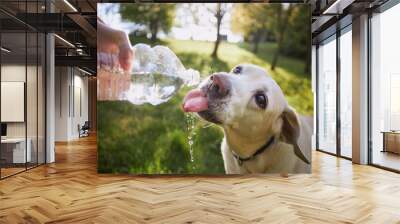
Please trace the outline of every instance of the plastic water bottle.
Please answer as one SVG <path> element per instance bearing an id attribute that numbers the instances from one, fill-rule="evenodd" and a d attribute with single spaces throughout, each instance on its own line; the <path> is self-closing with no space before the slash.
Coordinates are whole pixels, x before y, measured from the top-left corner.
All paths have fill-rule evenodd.
<path id="1" fill-rule="evenodd" d="M 182 86 L 195 86 L 199 84 L 200 80 L 200 75 L 198 71 L 191 69 L 185 69 L 185 68 L 179 59 L 168 47 L 160 46 L 151 47 L 145 44 L 138 44 L 133 47 L 134 55 L 133 67 L 129 74 L 131 76 L 129 86 L 128 88 L 120 93 L 117 98 L 119 100 L 126 100 L 137 105 L 148 103 L 156 105 L 166 102 L 174 96 Z M 122 69 L 116 68 L 106 67 L 98 64 L 98 69 L 103 69 L 115 74 L 112 75 L 122 75 L 123 73 Z"/>

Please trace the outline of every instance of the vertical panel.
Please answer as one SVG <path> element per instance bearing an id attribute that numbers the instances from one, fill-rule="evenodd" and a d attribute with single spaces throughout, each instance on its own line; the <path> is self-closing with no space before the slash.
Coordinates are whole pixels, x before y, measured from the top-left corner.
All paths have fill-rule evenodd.
<path id="1" fill-rule="evenodd" d="M 31 160 L 30 150 L 27 150 L 26 133 L 26 120 L 22 122 L 3 122 L 6 126 L 6 135 L 3 137 L 1 145 L 2 177 L 4 177 L 26 170 L 26 162 Z M 10 51 L 1 51 L 1 82 L 24 82 L 26 91 L 26 61 L 27 57 L 26 38 L 26 31 L 16 31 L 14 32 L 2 32 L 1 39 L 2 47 L 6 47 Z M 11 113 L 10 108 L 1 108 L 2 112 Z M 26 98 L 26 93 L 22 88 L 20 94 L 25 96 L 24 101 Z M 25 107 L 21 109 L 25 111 Z M 8 93 L 4 93 L 6 96 Z"/>
<path id="2" fill-rule="evenodd" d="M 55 72 L 54 70 L 55 66 L 54 55 L 55 51 L 54 50 L 55 46 L 54 41 L 54 35 L 48 33 L 46 36 L 46 67 L 46 125 L 45 133 L 46 139 L 46 162 L 54 162 L 55 160 L 54 142 L 55 132 L 55 94 L 54 96 L 55 90 Z"/>
<path id="3" fill-rule="evenodd" d="M 97 118 L 96 120 L 97 114 L 96 116 L 97 108 L 96 109 L 97 101 L 97 81 L 96 77 L 89 77 L 88 82 L 88 86 L 89 92 L 88 90 L 89 95 L 88 100 L 88 104 L 90 128 L 92 132 L 96 132 L 97 128 Z"/>
<path id="4" fill-rule="evenodd" d="M 38 151 L 38 143 L 37 139 L 38 123 L 37 117 L 38 103 L 37 95 L 38 91 L 37 85 L 38 81 L 38 68 L 37 64 L 38 62 L 38 58 L 37 39 L 38 37 L 36 32 L 28 32 L 27 35 L 28 40 L 27 41 L 28 45 L 27 47 L 28 51 L 27 74 L 26 87 L 27 85 L 27 94 L 26 105 L 27 119 L 26 123 L 27 127 L 27 137 L 28 149 L 30 146 L 30 162 L 28 162 L 28 167 L 33 167 L 37 165 Z"/>
<path id="5" fill-rule="evenodd" d="M 334 36 L 325 43 L 321 44 L 318 49 L 318 106 L 318 149 L 331 153 L 336 153 L 336 41 Z"/>
<path id="6" fill-rule="evenodd" d="M 353 76 L 352 83 L 352 96 L 353 94 L 352 103 L 352 162 L 363 164 L 367 163 L 368 139 L 368 72 L 368 59 L 367 55 L 368 49 L 367 26 L 367 15 L 363 15 L 354 19 L 352 25 L 352 72 Z"/>
<path id="7" fill-rule="evenodd" d="M 5 162 L 2 155 L 2 145 L 0 141 L 0 179 L 2 179 L 2 171 L 4 163 Z M 1 125 L 0 132 L 0 136 L 3 136 L 3 125 L 1 121 L 1 113 L 2 109 L 1 104 L 1 85 L 0 86 L 0 127 Z M 2 66 L 2 54 L 1 50 L 0 51 L 0 85 L 2 80 L 1 81 L 2 74 L 1 76 Z M 2 46 L 2 23 L 0 23 L 0 48 L 1 49 Z"/>
<path id="8" fill-rule="evenodd" d="M 42 164 L 45 163 L 46 150 L 45 145 L 45 91 L 46 87 L 45 82 L 45 61 L 46 57 L 45 46 L 46 39 L 44 34 L 38 34 L 39 39 L 38 52 L 39 52 L 38 57 L 39 60 L 38 65 L 38 122 L 38 164 Z"/>
<path id="9" fill-rule="evenodd" d="M 38 31 L 24 23 L 18 21 L 8 15 L 2 14 L 2 18 L 13 20 L 18 24 L 12 31 L 0 29 L 0 41 L 9 51 L 1 51 L 0 63 L 1 67 L 0 76 L 0 81 L 12 83 L 24 82 L 24 90 L 20 91 L 23 96 L 24 105 L 23 110 L 23 120 L 14 122 L 4 122 L 7 126 L 7 134 L 3 138 L 0 147 L 0 170 L 2 178 L 19 172 L 45 162 L 45 78 L 44 74 L 45 70 L 45 52 L 44 48 L 45 44 L 45 36 Z M 44 0 L 36 1 L 24 1 L 0 3 L 0 5 L 7 6 L 18 11 L 18 16 L 27 16 L 23 12 L 32 13 L 44 13 L 46 9 Z M 11 112 L 3 107 L 1 112 Z"/>
<path id="10" fill-rule="evenodd" d="M 340 147 L 341 155 L 350 158 L 352 157 L 352 49 L 352 35 L 351 30 L 346 32 L 342 33 L 340 40 L 340 67 L 341 71 L 340 88 L 340 123 L 341 130 L 340 132 L 341 136 Z"/>

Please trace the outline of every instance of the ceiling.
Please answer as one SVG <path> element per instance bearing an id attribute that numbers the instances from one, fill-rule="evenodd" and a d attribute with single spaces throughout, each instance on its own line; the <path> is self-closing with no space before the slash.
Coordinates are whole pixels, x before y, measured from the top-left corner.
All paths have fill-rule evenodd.
<path id="1" fill-rule="evenodd" d="M 0 0 L 0 23 L 2 34 L 2 45 L 13 50 L 6 55 L 10 58 L 22 58 L 27 54 L 29 59 L 38 49 L 34 43 L 29 43 L 32 41 L 36 43 L 36 40 L 31 40 L 38 33 L 48 32 L 57 34 L 55 37 L 56 66 L 75 66 L 80 67 L 94 74 L 96 70 L 96 34 L 97 14 L 96 12 L 97 0 L 52 0 L 48 1 L 40 0 Z M 34 35 L 28 34 L 32 32 L 36 34 Z M 27 47 L 25 53 L 25 45 Z M 28 45 L 24 42 L 27 41 Z"/>
<path id="2" fill-rule="evenodd" d="M 364 13 L 372 12 L 388 1 L 389 0 L 314 0 L 313 8 L 312 31 L 313 43 L 316 44 L 334 34 L 338 30 L 342 29 L 352 23 L 352 19 Z"/>

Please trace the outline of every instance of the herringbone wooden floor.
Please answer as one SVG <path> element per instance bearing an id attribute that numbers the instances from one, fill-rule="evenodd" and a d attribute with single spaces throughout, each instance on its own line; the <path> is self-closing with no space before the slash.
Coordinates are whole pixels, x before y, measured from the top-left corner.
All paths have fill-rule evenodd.
<path id="1" fill-rule="evenodd" d="M 313 175 L 295 175 L 285 178 L 278 175 L 258 176 L 226 177 L 141 177 L 122 175 L 97 175 L 96 170 L 96 139 L 92 137 L 77 142 L 57 145 L 57 163 L 40 167 L 7 179 L 0 181 L 0 223 L 173 223 L 382 223 L 400 223 L 400 175 L 367 166 L 352 165 L 350 161 L 345 160 L 317 152 L 313 153 Z"/>

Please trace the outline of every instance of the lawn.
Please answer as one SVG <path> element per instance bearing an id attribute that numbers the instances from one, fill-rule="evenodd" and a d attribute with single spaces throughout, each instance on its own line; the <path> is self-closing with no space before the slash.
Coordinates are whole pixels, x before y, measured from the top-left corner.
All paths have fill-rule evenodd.
<path id="1" fill-rule="evenodd" d="M 168 174 L 172 173 L 179 174 L 224 174 L 223 161 L 219 148 L 223 135 L 220 129 L 216 125 L 210 126 L 198 119 L 195 123 L 195 132 L 193 150 L 194 162 L 191 162 L 188 141 L 187 120 L 181 109 L 182 98 L 189 89 L 184 87 L 178 94 L 169 101 L 158 106 L 146 105 L 137 106 L 126 102 L 98 101 L 98 108 L 98 171 L 104 173 L 159 174 Z M 270 43 L 261 44 L 258 54 L 251 53 L 247 44 L 234 44 L 223 42 L 220 46 L 217 59 L 210 57 L 214 43 L 198 41 L 188 41 L 167 39 L 159 41 L 159 44 L 167 45 L 177 54 L 186 68 L 192 68 L 198 70 L 204 78 L 213 72 L 222 71 L 228 71 L 238 63 L 252 63 L 264 67 L 282 88 L 290 104 L 301 114 L 311 114 L 313 110 L 310 75 L 304 73 L 305 62 L 295 58 L 281 57 L 275 71 L 270 71 L 270 62 L 277 45 Z M 136 37 L 135 42 L 147 42 Z"/>

